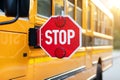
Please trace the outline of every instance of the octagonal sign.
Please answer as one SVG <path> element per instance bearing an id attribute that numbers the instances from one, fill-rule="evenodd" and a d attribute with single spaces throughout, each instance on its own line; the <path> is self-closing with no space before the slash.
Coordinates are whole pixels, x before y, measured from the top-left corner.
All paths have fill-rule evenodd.
<path id="1" fill-rule="evenodd" d="M 69 57 L 81 46 L 81 28 L 73 19 L 68 16 L 53 16 L 55 17 L 50 17 L 50 19 L 38 30 L 39 34 L 38 32 L 39 36 L 37 36 L 41 39 L 38 40 L 38 46 L 39 44 L 41 48 L 42 46 L 42 50 L 43 48 L 49 56 L 54 57 L 60 58 Z"/>

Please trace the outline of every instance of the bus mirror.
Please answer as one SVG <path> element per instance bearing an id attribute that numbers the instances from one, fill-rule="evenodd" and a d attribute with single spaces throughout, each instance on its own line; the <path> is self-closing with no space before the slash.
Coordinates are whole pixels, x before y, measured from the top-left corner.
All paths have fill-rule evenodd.
<path id="1" fill-rule="evenodd" d="M 30 4 L 30 0 L 4 0 L 4 11 L 5 11 L 5 15 L 9 17 L 16 17 L 16 15 L 18 15 L 19 14 L 19 17 L 28 17 L 29 14 L 29 4 Z M 17 14 L 17 9 L 19 9 L 19 13 Z M 19 6 L 16 6 L 19 5 Z M 17 1 L 19 1 L 17 2 Z M 18 8 L 17 7 L 18 7 Z"/>

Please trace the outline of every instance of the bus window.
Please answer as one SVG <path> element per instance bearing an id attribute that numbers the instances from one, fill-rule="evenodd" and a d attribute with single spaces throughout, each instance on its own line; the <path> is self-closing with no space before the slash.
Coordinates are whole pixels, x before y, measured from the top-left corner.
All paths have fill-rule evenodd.
<path id="1" fill-rule="evenodd" d="M 101 22 L 102 20 L 101 27 L 101 33 L 105 34 L 105 25 L 104 20 L 105 22 L 105 17 L 103 16 L 105 16 L 102 12 L 102 18 Z"/>
<path id="2" fill-rule="evenodd" d="M 86 46 L 93 46 L 93 37 L 89 36 L 86 36 Z"/>
<path id="3" fill-rule="evenodd" d="M 70 15 L 74 20 L 74 1 L 76 0 L 68 0 L 68 15 Z"/>
<path id="4" fill-rule="evenodd" d="M 3 0 L 0 0 L 0 12 L 4 11 L 4 4 L 3 6 L 4 2 Z"/>
<path id="5" fill-rule="evenodd" d="M 106 34 L 111 35 L 112 35 L 112 23 L 110 19 L 108 17 L 108 33 Z"/>
<path id="6" fill-rule="evenodd" d="M 105 39 L 104 38 L 104 42 L 103 40 L 105 46 L 111 45 L 111 40 Z"/>
<path id="7" fill-rule="evenodd" d="M 91 9 L 90 4 L 88 4 L 88 8 L 87 19 L 87 29 L 91 30 L 89 29 L 91 29 L 90 24 L 91 26 L 90 21 L 91 12 L 90 9 Z"/>
<path id="8" fill-rule="evenodd" d="M 80 25 L 82 25 L 82 0 L 77 0 L 77 23 Z"/>
<path id="9" fill-rule="evenodd" d="M 112 29 L 112 22 L 113 21 L 109 20 L 109 31 L 110 29 L 109 35 L 111 36 L 113 34 Z"/>
<path id="10" fill-rule="evenodd" d="M 97 12 L 97 7 L 95 5 L 94 12 L 94 31 L 98 32 L 97 31 L 97 23 L 98 25 L 97 17 L 98 13 Z"/>
<path id="11" fill-rule="evenodd" d="M 4 0 L 0 0 L 0 15 L 5 15 L 4 8 Z"/>
<path id="12" fill-rule="evenodd" d="M 106 39 L 99 37 L 94 37 L 94 46 L 105 46 L 112 45 L 112 40 Z"/>
<path id="13" fill-rule="evenodd" d="M 103 19 L 103 14 L 104 13 L 100 12 L 100 23 L 99 32 L 102 33 L 102 31 L 103 25 L 102 27 Z"/>
<path id="14" fill-rule="evenodd" d="M 104 40 L 103 42 L 102 39 L 98 37 L 94 37 L 94 46 L 101 46 L 101 44 L 104 44 Z"/>
<path id="15" fill-rule="evenodd" d="M 109 19 L 106 14 L 105 19 L 105 34 L 108 35 L 109 31 L 109 26 L 110 28 L 109 23 Z"/>
<path id="16" fill-rule="evenodd" d="M 101 12 L 102 11 L 98 10 L 98 25 L 97 23 L 98 27 L 97 33 L 98 31 L 100 34 L 101 30 Z"/>
<path id="17" fill-rule="evenodd" d="M 86 45 L 86 38 L 85 34 L 82 34 L 82 47 L 85 47 Z"/>
<path id="18" fill-rule="evenodd" d="M 63 8 L 64 5 L 63 0 L 55 0 L 55 15 L 64 15 L 64 6 Z"/>
<path id="19" fill-rule="evenodd" d="M 46 17 L 50 17 L 52 13 L 52 4 L 51 0 L 38 0 L 37 7 L 37 11 L 38 15 L 45 16 Z"/>

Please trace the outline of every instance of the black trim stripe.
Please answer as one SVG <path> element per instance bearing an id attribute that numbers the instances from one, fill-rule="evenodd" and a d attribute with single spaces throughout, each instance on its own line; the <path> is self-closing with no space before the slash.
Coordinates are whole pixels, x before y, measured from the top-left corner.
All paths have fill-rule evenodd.
<path id="1" fill-rule="evenodd" d="M 67 72 L 57 75 L 54 76 L 46 79 L 44 80 L 63 80 L 69 77 L 81 72 L 85 70 L 87 68 L 84 66 L 77 68 Z"/>
<path id="2" fill-rule="evenodd" d="M 12 80 L 25 77 L 27 75 L 21 75 L 23 76 L 19 76 L 14 78 L 8 79 L 11 80 Z"/>

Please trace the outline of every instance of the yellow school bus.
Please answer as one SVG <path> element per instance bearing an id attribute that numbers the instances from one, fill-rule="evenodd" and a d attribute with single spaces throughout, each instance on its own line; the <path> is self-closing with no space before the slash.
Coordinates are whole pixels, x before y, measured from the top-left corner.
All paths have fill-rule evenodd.
<path id="1" fill-rule="evenodd" d="M 113 17 L 110 11 L 98 0 L 0 0 L 0 80 L 65 80 L 63 79 L 70 80 L 102 80 L 102 72 L 108 69 L 112 64 L 112 60 L 113 40 Z M 39 29 L 49 18 L 50 17 L 56 15 L 62 15 L 60 16 L 68 15 L 76 21 L 82 28 L 82 46 L 78 50 L 71 58 L 67 59 L 61 58 L 63 59 L 52 58 L 47 55 L 40 47 L 36 45 L 36 35 L 37 37 L 36 30 Z"/>

